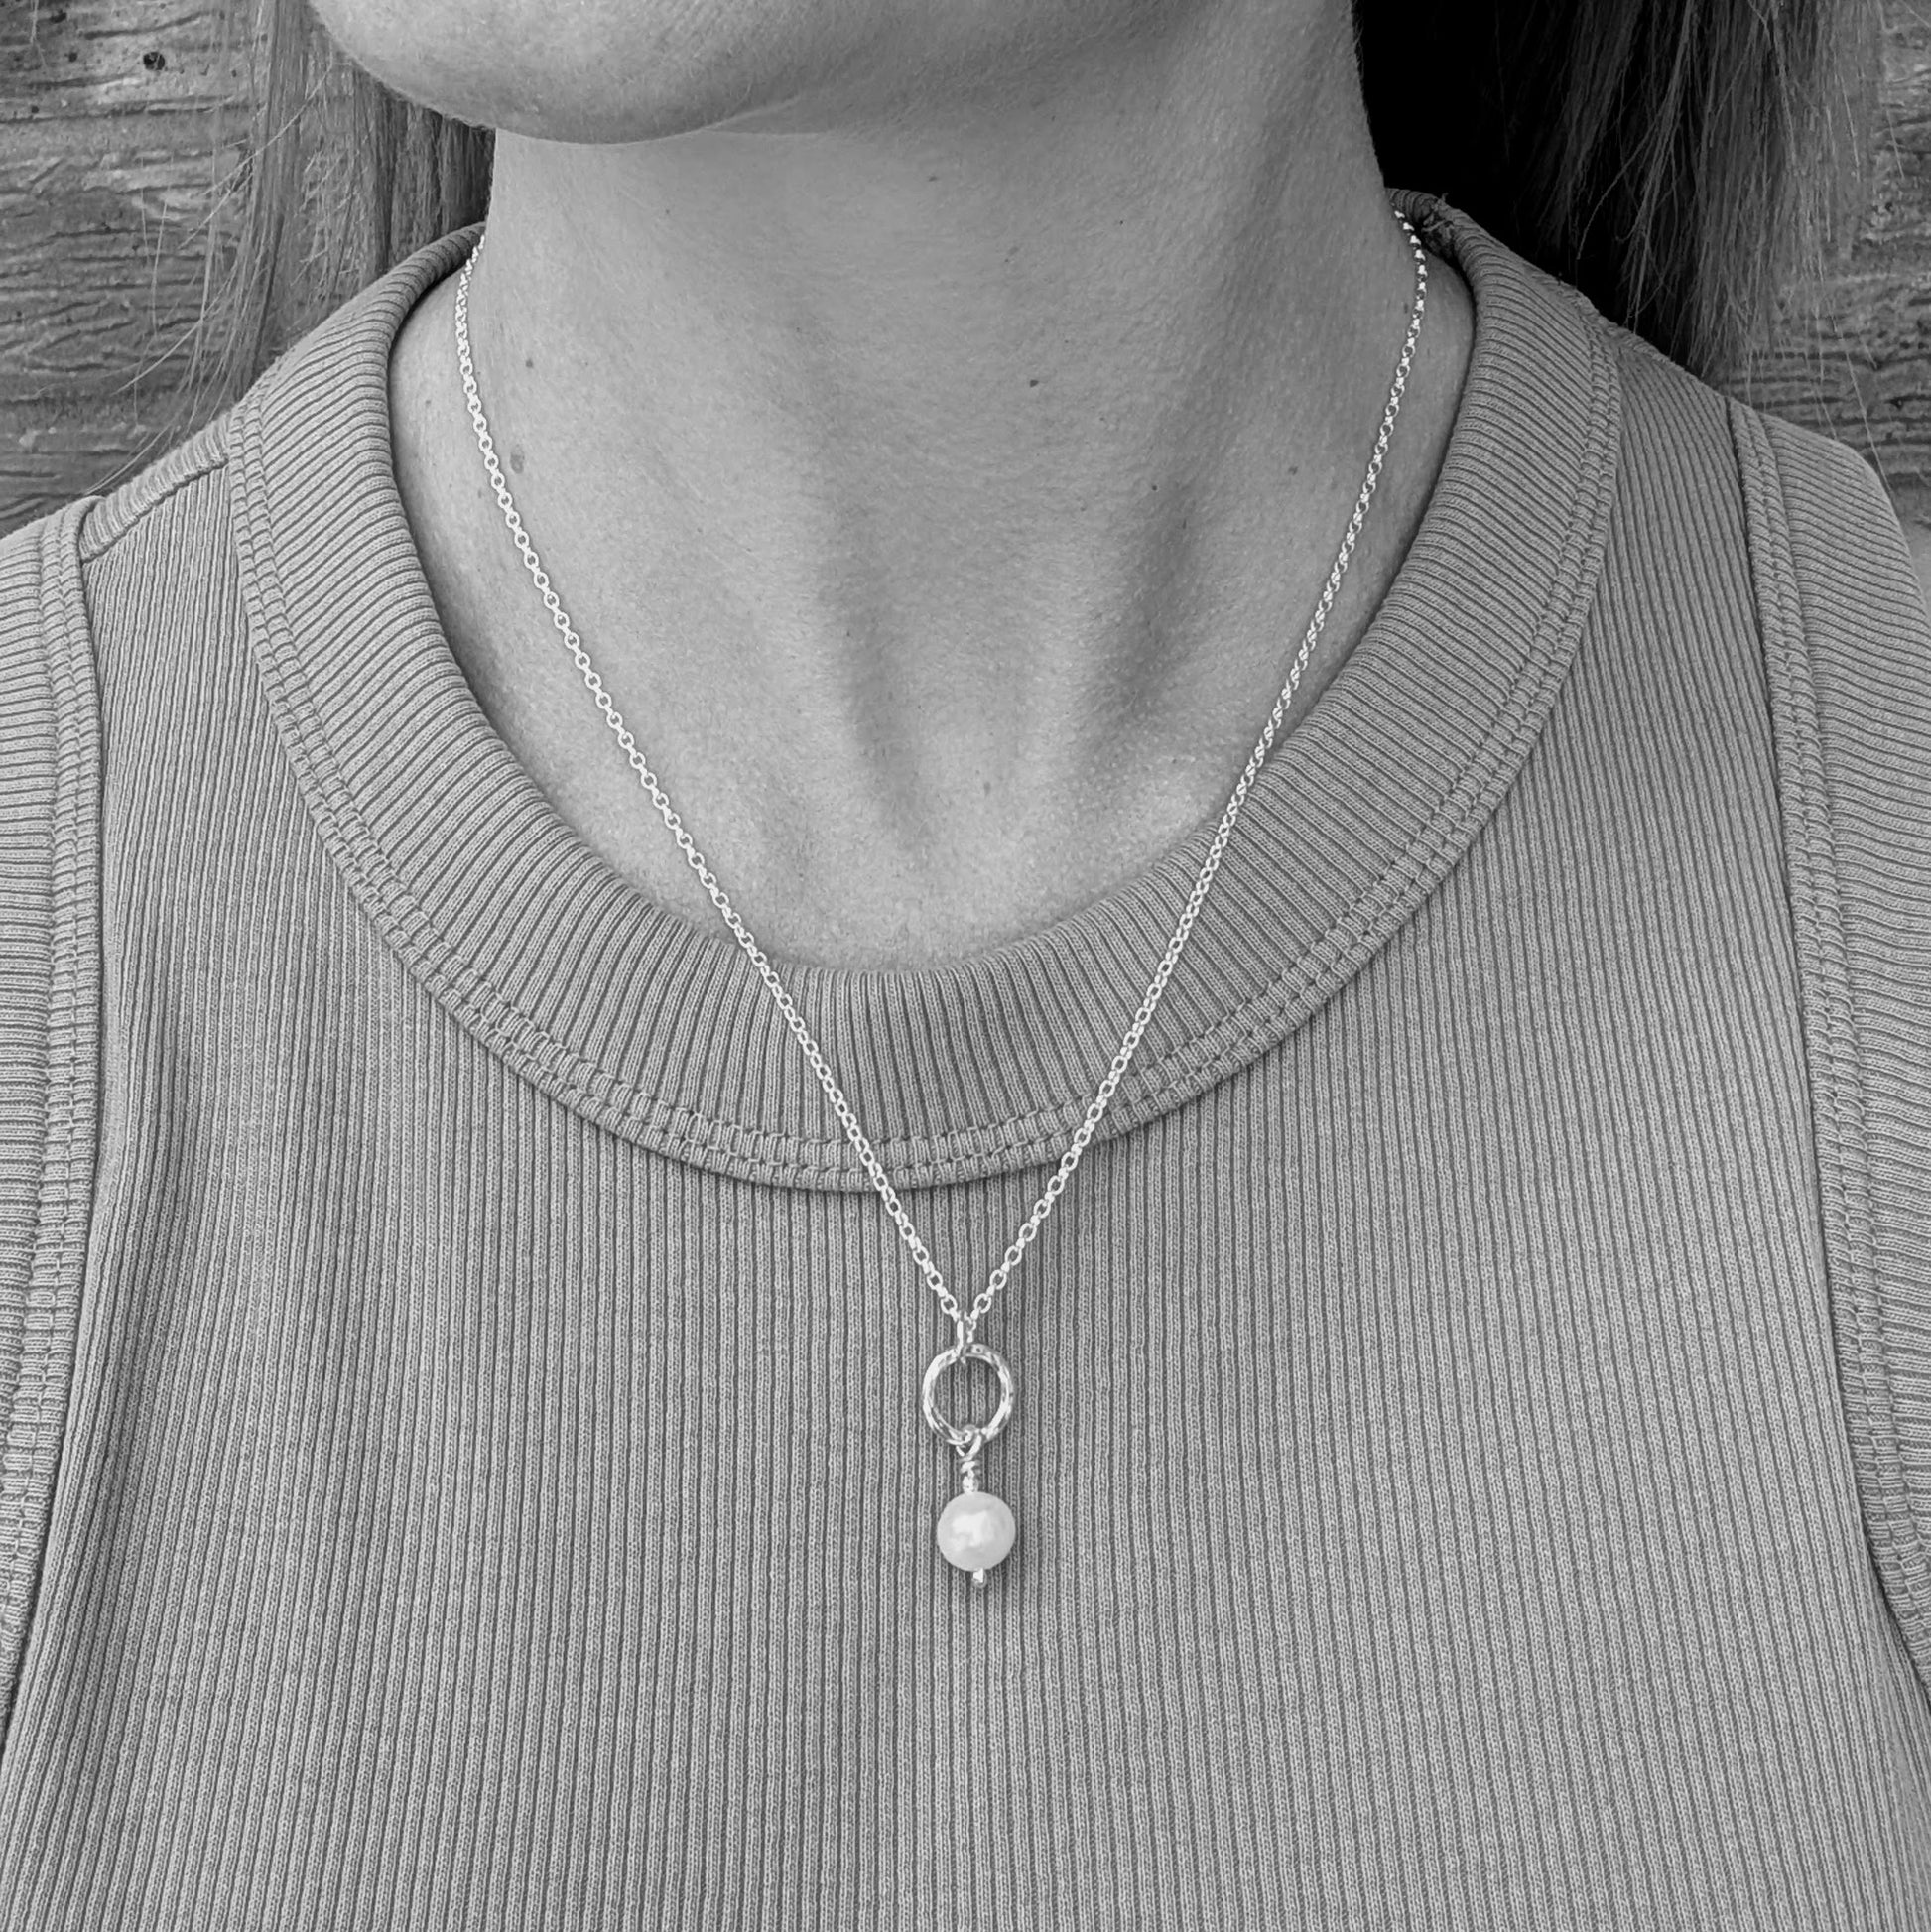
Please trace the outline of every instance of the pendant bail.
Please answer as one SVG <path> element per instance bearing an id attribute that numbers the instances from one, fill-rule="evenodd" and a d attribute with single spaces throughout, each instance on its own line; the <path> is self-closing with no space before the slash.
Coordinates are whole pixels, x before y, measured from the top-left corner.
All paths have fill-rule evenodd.
<path id="1" fill-rule="evenodd" d="M 962 1493 L 975 1493 L 979 1487 L 977 1465 L 985 1443 L 984 1432 L 975 1430 L 970 1442 L 957 1449 L 960 1465 L 960 1485 Z"/>

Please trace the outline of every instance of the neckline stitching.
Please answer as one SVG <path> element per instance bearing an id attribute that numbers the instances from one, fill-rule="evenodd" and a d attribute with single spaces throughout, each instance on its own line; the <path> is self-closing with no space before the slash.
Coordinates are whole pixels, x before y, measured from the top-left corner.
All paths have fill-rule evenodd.
<path id="1" fill-rule="evenodd" d="M 1551 647 L 1551 638 L 1570 634 L 1586 573 L 1582 559 L 1607 523 L 1604 512 L 1613 465 L 1604 459 L 1616 403 L 1612 367 L 1595 328 L 1588 334 L 1591 383 L 1589 409 L 1590 488 L 1577 488 L 1561 546 L 1563 570 L 1554 574 L 1531 628 L 1532 642 L 1486 736 L 1471 752 L 1453 786 L 1402 850 L 1335 918 L 1324 932 L 1259 994 L 1158 1063 L 1149 1100 L 1175 1082 L 1165 1071 L 1191 1055 L 1205 1066 L 1228 1056 L 1227 1072 L 1280 1042 L 1264 1038 L 1286 1010 L 1327 975 L 1337 991 L 1453 867 L 1453 858 L 1430 878 L 1430 866 L 1437 849 L 1467 850 L 1466 828 L 1486 815 L 1489 782 L 1508 764 L 1503 752 L 1527 736 L 1566 674 L 1571 658 Z M 1214 1084 L 1209 1080 L 1174 1105 Z"/>
<path id="2" fill-rule="evenodd" d="M 417 894 L 356 799 L 295 638 L 282 560 L 275 549 L 265 394 L 246 398 L 236 410 L 231 507 L 257 666 L 281 743 L 322 838 L 378 932 L 440 1005 L 525 1080 L 619 1136 L 749 1180 L 861 1190 L 865 1181 L 843 1138 L 757 1126 L 646 1089 L 554 1033 L 449 935 Z M 1603 503 L 1613 487 L 1616 393 L 1599 317 L 1573 291 L 1557 290 L 1580 314 L 1577 340 L 1591 371 L 1581 453 L 1545 592 L 1491 722 L 1423 824 L 1262 989 L 1153 1060 L 1137 1063 L 1098 1137 L 1128 1133 L 1204 1092 L 1288 1035 L 1282 1016 L 1315 991 L 1302 1023 L 1356 972 L 1452 868 L 1470 841 L 1469 821 L 1496 802 L 1495 773 L 1518 770 L 1538 712 L 1544 714 L 1573 655 L 1575 609 L 1591 554 L 1600 562 Z M 884 1141 L 877 1148 L 910 1186 L 947 1183 L 962 1165 L 976 1174 L 1046 1161 L 1086 1108 L 1078 1098 L 1011 1117 Z M 1435 202 L 1417 216 L 1427 232 L 1448 227 L 1445 210 Z M 388 319 L 390 336 L 410 304 L 387 291 Z"/>
<path id="3" fill-rule="evenodd" d="M 680 1140 L 742 1178 L 862 1190 L 868 1184 L 846 1142 L 748 1126 L 646 1092 L 579 1053 L 508 996 L 439 929 L 360 811 L 348 786 L 298 656 L 278 645 L 290 622 L 279 557 L 252 529 L 253 490 L 234 518 L 257 632 L 255 656 L 284 750 L 363 910 L 439 1003 L 500 1054 L 513 1070 L 621 1137 L 643 1143 Z M 1581 586 L 1583 554 L 1606 492 L 1608 425 L 1612 399 L 1599 330 L 1586 328 L 1591 374 L 1589 433 L 1591 488 L 1577 488 L 1560 546 L 1566 569 L 1552 575 L 1522 663 L 1490 732 L 1471 751 L 1450 791 L 1403 847 L 1263 991 L 1207 1029 L 1137 1068 L 1096 1138 L 1121 1136 L 1184 1103 L 1271 1047 L 1282 1015 L 1326 978 L 1343 984 L 1446 871 L 1427 877 L 1435 852 L 1467 843 L 1461 835 L 1483 803 L 1486 787 L 1565 668 L 1550 640 L 1568 627 Z M 970 1124 L 940 1137 L 884 1142 L 875 1151 L 909 1186 L 945 1184 L 950 1168 L 992 1158 L 1006 1168 L 1050 1161 L 1052 1144 L 1083 1116 L 1086 1102 L 1076 1099 L 1006 1120 Z M 249 477 L 262 467 L 260 409 L 250 403 L 239 426 Z"/>

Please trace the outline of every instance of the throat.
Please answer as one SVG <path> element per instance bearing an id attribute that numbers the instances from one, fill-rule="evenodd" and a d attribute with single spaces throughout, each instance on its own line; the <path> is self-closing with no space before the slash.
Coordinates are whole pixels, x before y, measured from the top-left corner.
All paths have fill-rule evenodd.
<path id="1" fill-rule="evenodd" d="M 1214 830 L 1288 673 L 1360 479 L 1355 474 L 1277 477 L 1271 489 L 1204 491 L 1142 558 L 1127 595 L 1094 565 L 1077 593 L 1036 619 L 979 624 L 959 600 L 929 601 L 931 621 L 874 626 L 869 650 L 853 643 L 863 624 L 805 623 L 744 603 L 676 515 L 590 532 L 551 570 L 574 622 L 649 763 L 740 918 L 775 959 L 830 968 L 914 970 L 980 954 L 1067 921 Z M 724 923 L 563 648 L 506 529 L 449 368 L 453 286 L 446 282 L 406 322 L 391 362 L 392 437 L 397 483 L 448 646 L 488 721 L 556 813 L 624 883 L 695 926 L 722 934 Z M 1272 755 L 1292 756 L 1292 739 L 1365 634 L 1419 523 L 1450 429 L 1469 329 L 1465 296 L 1451 275 L 1438 274 L 1430 350 L 1417 365 L 1401 436 L 1341 592 L 1298 678 Z M 523 476 L 509 476 L 536 543 L 571 521 L 524 504 Z M 886 632 L 939 637 L 910 656 Z M 1079 637 L 1082 648 L 1048 652 L 1047 638 Z"/>
<path id="2" fill-rule="evenodd" d="M 963 809 L 935 813 L 943 843 L 921 845 L 893 824 L 855 825 L 760 812 L 752 800 L 695 782 L 685 788 L 703 794 L 707 821 L 718 831 L 709 846 L 729 853 L 713 863 L 731 902 L 765 950 L 784 961 L 837 969 L 918 970 L 940 966 L 1045 932 L 1121 889 L 1211 823 L 1224 800 L 1205 794 L 1198 783 L 1155 785 L 1110 817 L 1066 800 L 1054 809 L 993 793 Z M 614 795 L 584 811 L 564 811 L 619 875 L 702 930 L 723 931 L 722 918 L 654 811 L 641 827 L 634 800 Z"/>
<path id="3" fill-rule="evenodd" d="M 620 710 L 688 833 L 760 946 L 778 960 L 831 968 L 915 970 L 979 954 L 1057 925 L 1120 888 L 1217 824 L 1293 654 L 1277 636 L 1247 656 L 1242 677 L 1213 681 L 1212 703 L 1158 705 L 1097 720 L 1028 712 L 1004 691 L 962 691 L 935 730 L 864 733 L 845 714 L 812 717 L 770 703 L 755 678 L 703 688 L 630 658 L 608 677 Z M 624 883 L 698 928 L 723 934 L 725 924 L 524 581 L 475 558 L 433 510 L 416 526 L 419 550 L 449 647 L 489 723 L 555 812 Z M 1365 580 L 1303 673 L 1273 755 L 1291 755 L 1292 736 L 1347 658 L 1372 596 Z M 651 612 L 612 610 L 586 635 L 642 635 Z"/>

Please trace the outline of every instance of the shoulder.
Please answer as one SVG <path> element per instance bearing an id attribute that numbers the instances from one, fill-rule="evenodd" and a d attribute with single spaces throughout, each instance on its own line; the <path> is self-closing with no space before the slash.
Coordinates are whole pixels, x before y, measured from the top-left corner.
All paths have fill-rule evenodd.
<path id="1" fill-rule="evenodd" d="M 186 440 L 111 494 L 82 496 L 0 538 L 0 1026 L 39 1003 L 19 990 L 44 978 L 47 952 L 74 908 L 68 900 L 92 869 L 99 790 L 103 684 L 118 653 L 149 650 L 154 639 L 178 635 L 192 648 L 207 627 L 195 620 L 196 604 L 213 604 L 207 588 L 231 574 L 224 417 Z"/>
<path id="2" fill-rule="evenodd" d="M 1637 487 L 1680 494 L 1686 485 L 1726 483 L 1742 499 L 1768 486 L 1787 500 L 1796 559 L 1807 573 L 1830 558 L 1818 554 L 1816 539 L 1848 534 L 1877 547 L 1890 567 L 1910 555 L 1884 485 L 1868 462 L 1846 444 L 1751 408 L 1692 375 L 1644 340 L 1591 313 L 1593 321 L 1616 367 L 1621 404 L 1624 468 Z M 1921 594 L 1911 605 L 1916 626 Z"/>
<path id="3" fill-rule="evenodd" d="M 1725 407 L 1737 462 L 1775 752 L 1789 903 L 1795 931 L 1833 1325 L 1861 1505 L 1873 1556 L 1922 1680 L 1931 1685 L 1931 625 L 1911 553 L 1885 489 L 1867 462 L 1843 445 L 1732 402 Z"/>
<path id="4" fill-rule="evenodd" d="M 182 441 L 110 493 L 84 495 L 1 537 L 0 554 L 9 568 L 0 612 L 17 625 L 21 620 L 22 571 L 35 575 L 31 559 L 47 560 L 49 544 L 67 550 L 86 572 L 108 553 L 167 547 L 179 553 L 198 534 L 215 537 L 207 512 L 224 502 L 231 412 L 226 412 Z"/>
<path id="5" fill-rule="evenodd" d="M 225 542 L 225 522 L 195 497 L 221 469 L 213 439 L 194 438 L 112 496 L 79 498 L 0 540 L 0 1437 L 9 1447 L 0 1479 L 0 1738 L 4 1735 L 38 1584 L 41 1537 L 63 1439 L 91 1201 L 100 1040 L 103 743 L 101 693 L 104 644 L 197 627 L 173 622 L 193 593 L 168 587 L 186 566 L 190 581 Z M 119 604 L 119 615 L 103 622 L 102 605 Z"/>
<path id="6" fill-rule="evenodd" d="M 1708 604 L 1716 577 L 1733 571 L 1742 591 L 1744 629 L 1765 667 L 1782 767 L 1801 750 L 1793 732 L 1811 738 L 1845 785 L 1879 784 L 1921 808 L 1931 776 L 1931 621 L 1910 547 L 1883 482 L 1864 456 L 1840 442 L 1750 408 L 1702 382 L 1631 334 L 1602 322 L 1618 370 L 1621 425 L 1618 494 L 1626 548 L 1653 579 L 1692 579 Z M 1862 822 L 1842 829 L 1847 860 L 1862 858 L 1859 842 L 1879 829 Z M 1908 824 L 1887 828 L 1884 837 L 1926 837 L 1922 809 L 1912 810 Z"/>
<path id="7" fill-rule="evenodd" d="M 1619 414 L 1616 497 L 1597 609 L 1607 628 L 1643 637 L 1642 663 L 1679 669 L 1686 684 L 1719 671 L 1726 704 L 1698 710 L 1699 728 L 1744 730 L 1766 744 L 1808 1081 L 1819 1242 L 1859 1509 L 1885 1592 L 1923 1683 L 1931 1687 L 1931 624 L 1911 551 L 1885 488 L 1867 461 L 1847 446 L 1754 410 L 1705 385 L 1639 340 L 1598 319 L 1599 339 L 1616 366 Z"/>
<path id="8" fill-rule="evenodd" d="M 200 518 L 224 505 L 232 412 L 217 417 L 120 487 L 92 503 L 79 539 L 83 558 L 89 565 L 114 550 L 134 550 L 170 541 L 179 546 Z"/>
<path id="9" fill-rule="evenodd" d="M 1730 411 L 1748 519 L 1750 553 L 1766 649 L 1793 730 L 1816 740 L 1809 749 L 1831 782 L 1831 796 L 1846 801 L 1871 786 L 1912 807 L 1907 824 L 1849 823 L 1840 829 L 1849 855 L 1862 857 L 1867 838 L 1883 847 L 1924 842 L 1926 787 L 1931 787 L 1931 624 L 1907 540 L 1881 481 L 1867 461 L 1843 444 L 1734 404 Z"/>
<path id="10" fill-rule="evenodd" d="M 187 439 L 111 493 L 81 497 L 0 539 L 0 657 L 12 679 L 46 680 L 63 651 L 78 648 L 96 669 L 128 632 L 138 635 L 165 609 L 173 616 L 225 574 L 233 547 L 227 509 L 226 414 Z M 9 754 L 21 750 L 21 732 L 34 728 L 31 717 L 0 712 Z"/>
<path id="11" fill-rule="evenodd" d="M 81 497 L 0 538 L 0 1331 L 38 1221 L 11 1224 L 9 1211 L 42 1199 L 41 1161 L 79 1117 L 77 1097 L 92 1062 L 93 1007 L 84 990 L 93 981 L 108 708 L 103 694 L 120 661 L 202 649 L 217 600 L 207 589 L 229 574 L 223 425 L 217 422 L 182 443 L 111 495 Z M 54 1108 L 64 1066 L 75 1082 L 65 1103 Z M 0 1345 L 0 1396 L 8 1386 L 6 1349 Z M 5 1630 L 0 1626 L 0 1689 L 5 1683 Z"/>

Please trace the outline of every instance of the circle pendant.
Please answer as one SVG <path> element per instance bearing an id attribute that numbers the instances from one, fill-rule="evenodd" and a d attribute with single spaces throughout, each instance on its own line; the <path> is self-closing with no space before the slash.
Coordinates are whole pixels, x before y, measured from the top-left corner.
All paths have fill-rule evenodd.
<path id="1" fill-rule="evenodd" d="M 933 1358 L 924 1375 L 921 1393 L 922 1412 L 929 1427 L 956 1451 L 974 1453 L 1001 1432 L 1012 1414 L 1015 1396 L 1015 1380 L 1010 1366 L 997 1352 L 977 1340 L 967 1341 L 963 1336 Z M 962 1361 L 979 1361 L 990 1367 L 998 1380 L 1000 1399 L 990 1419 L 981 1424 L 956 1422 L 938 1406 L 938 1384 L 943 1375 Z"/>

